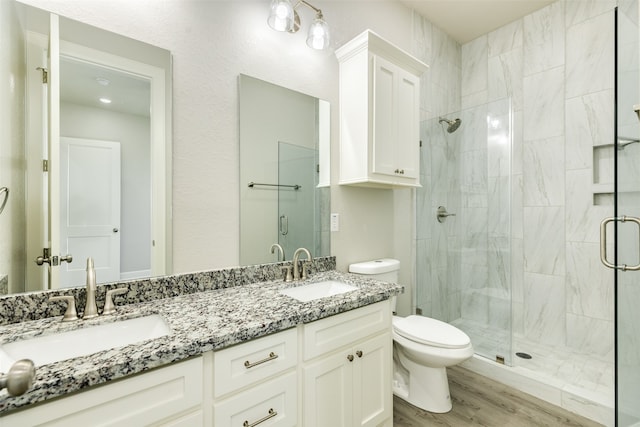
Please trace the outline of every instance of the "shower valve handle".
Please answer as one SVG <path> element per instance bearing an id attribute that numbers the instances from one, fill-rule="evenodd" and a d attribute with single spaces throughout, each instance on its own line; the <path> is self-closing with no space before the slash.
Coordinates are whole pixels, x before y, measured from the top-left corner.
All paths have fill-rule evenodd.
<path id="1" fill-rule="evenodd" d="M 452 216 L 456 216 L 456 214 L 447 212 L 446 208 L 443 206 L 439 206 L 437 210 L 437 218 L 438 222 L 443 223 L 446 219 L 447 217 Z"/>

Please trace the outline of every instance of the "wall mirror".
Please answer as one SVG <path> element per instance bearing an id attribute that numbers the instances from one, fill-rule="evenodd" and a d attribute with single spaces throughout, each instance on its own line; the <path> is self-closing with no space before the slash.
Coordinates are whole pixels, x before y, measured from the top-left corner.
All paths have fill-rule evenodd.
<path id="1" fill-rule="evenodd" d="M 10 220 L 14 237 L 9 246 L 2 246 L 0 256 L 8 260 L 0 265 L 0 278 L 4 277 L 8 293 L 84 285 L 86 257 L 94 257 L 98 282 L 119 281 L 171 273 L 171 55 L 169 51 L 112 33 L 17 2 L 12 2 L 12 7 L 3 7 L 3 14 L 10 13 L 17 22 L 10 32 L 11 52 L 25 52 L 12 71 L 23 70 L 25 100 L 13 102 L 24 104 L 24 137 L 11 138 L 12 150 L 23 153 L 23 162 L 15 162 L 10 181 L 13 188 L 24 186 L 24 191 L 12 191 Z M 72 262 L 64 261 L 71 254 Z"/>
<path id="2" fill-rule="evenodd" d="M 330 106 L 326 101 L 245 75 L 239 75 L 240 137 L 240 259 L 241 265 L 275 262 L 281 260 L 279 250 L 270 251 L 273 244 L 281 245 L 286 260 L 291 260 L 296 249 L 302 247 L 309 249 L 313 257 L 330 255 L 329 214 L 330 210 L 329 165 Z"/>

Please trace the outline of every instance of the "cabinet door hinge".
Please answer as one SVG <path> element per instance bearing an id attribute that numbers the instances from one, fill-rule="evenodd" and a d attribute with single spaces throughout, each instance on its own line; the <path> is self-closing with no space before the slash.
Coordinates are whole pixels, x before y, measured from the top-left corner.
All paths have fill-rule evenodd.
<path id="1" fill-rule="evenodd" d="M 43 166 L 43 172 L 48 172 L 49 170 L 48 161 L 47 159 L 43 159 L 42 168 Z"/>
<path id="2" fill-rule="evenodd" d="M 43 84 L 47 84 L 48 82 L 48 69 L 47 69 L 43 67 L 37 67 L 37 70 L 41 70 L 42 72 L 42 82 Z"/>

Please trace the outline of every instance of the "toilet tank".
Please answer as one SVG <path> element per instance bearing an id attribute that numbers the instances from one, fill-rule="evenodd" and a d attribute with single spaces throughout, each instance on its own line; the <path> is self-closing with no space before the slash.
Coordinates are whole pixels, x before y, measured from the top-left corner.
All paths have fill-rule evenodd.
<path id="1" fill-rule="evenodd" d="M 374 260 L 351 264 L 349 266 L 349 272 L 352 273 L 366 275 L 373 279 L 396 283 L 398 282 L 398 274 L 400 266 L 400 262 L 395 259 L 384 258 L 382 259 Z"/>

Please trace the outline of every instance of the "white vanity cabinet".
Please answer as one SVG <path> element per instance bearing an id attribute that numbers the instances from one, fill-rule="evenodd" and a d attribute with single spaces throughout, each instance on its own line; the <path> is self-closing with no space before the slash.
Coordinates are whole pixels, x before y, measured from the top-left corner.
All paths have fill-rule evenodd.
<path id="1" fill-rule="evenodd" d="M 302 368 L 303 384 L 303 426 L 308 427 L 339 426 L 391 426 L 393 417 L 391 384 L 392 346 L 390 311 L 389 301 L 379 303 L 304 325 L 303 330 L 304 363 Z"/>
<path id="2" fill-rule="evenodd" d="M 0 427 L 62 426 L 136 426 L 157 425 L 178 427 L 204 425 L 204 415 L 202 410 L 203 390 L 203 356 L 191 359 L 113 382 L 79 393 L 48 402 L 20 411 L 14 412 L 0 418 Z"/>
<path id="3" fill-rule="evenodd" d="M 392 350 L 390 301 L 387 300 L 339 314 L 186 360 L 121 379 L 74 394 L 0 416 L 0 427 L 63 426 L 137 426 L 173 427 L 222 426 L 256 426 L 285 427 L 301 425 L 311 427 L 392 426 L 392 391 L 391 384 Z"/>
<path id="4" fill-rule="evenodd" d="M 428 67 L 427 65 L 368 30 L 336 51 L 340 69 L 340 184 L 387 188 L 420 186 L 419 160 L 420 156 L 420 77 Z"/>

